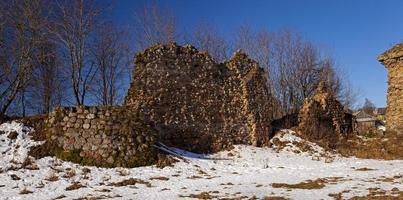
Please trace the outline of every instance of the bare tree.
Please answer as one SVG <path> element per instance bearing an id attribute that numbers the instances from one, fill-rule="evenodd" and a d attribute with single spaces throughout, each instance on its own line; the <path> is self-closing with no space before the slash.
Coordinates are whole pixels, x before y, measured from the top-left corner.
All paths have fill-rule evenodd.
<path id="1" fill-rule="evenodd" d="M 44 38 L 43 42 L 40 47 L 36 55 L 36 60 L 32 74 L 34 78 L 28 88 L 27 94 L 29 101 L 28 107 L 32 110 L 33 113 L 47 113 L 51 111 L 55 106 L 61 105 L 64 98 L 65 92 L 65 81 L 62 75 L 62 70 L 61 68 L 62 64 L 60 60 L 60 56 L 58 54 L 58 48 L 53 42 L 48 39 Z"/>
<path id="2" fill-rule="evenodd" d="M 108 22 L 96 33 L 91 50 L 91 55 L 92 61 L 97 68 L 97 72 L 95 78 L 96 82 L 100 83 L 92 86 L 92 91 L 98 103 L 104 105 L 115 105 L 121 101 L 120 96 L 122 85 L 124 82 L 125 74 L 127 74 L 130 65 L 127 61 L 130 56 L 131 52 L 128 45 L 127 35 L 125 31 L 122 31 L 117 27 Z"/>
<path id="3" fill-rule="evenodd" d="M 3 25 L 3 32 L 1 48 L 0 85 L 0 118 L 5 116 L 8 109 L 18 96 L 19 95 L 24 92 L 32 77 L 31 74 L 33 67 L 34 54 L 41 42 L 41 37 L 45 30 L 46 26 L 45 11 L 42 6 L 44 1 L 38 0 L 15 0 L 13 1 L 1 2 L 1 6 L 3 10 L 2 14 L 4 18 Z M 25 111 L 25 104 L 22 103 L 23 115 Z"/>
<path id="4" fill-rule="evenodd" d="M 374 112 L 376 108 L 375 104 L 371 101 L 369 99 L 365 98 L 365 100 L 364 104 L 362 108 L 366 113 L 370 114 L 374 114 Z"/>
<path id="5" fill-rule="evenodd" d="M 70 77 L 73 94 L 75 99 L 76 105 L 84 105 L 88 89 L 95 75 L 96 67 L 88 61 L 88 57 L 89 41 L 97 26 L 97 24 L 101 11 L 101 10 L 93 1 L 77 0 L 65 0 L 57 3 L 55 12 L 54 13 L 54 22 L 51 28 L 51 31 L 60 45 L 63 49 L 64 55 L 66 58 L 66 64 L 70 69 L 68 73 Z"/>
<path id="6" fill-rule="evenodd" d="M 158 6 L 158 5 L 155 1 L 150 4 L 145 5 L 141 10 L 137 10 L 134 15 L 135 17 L 135 22 L 134 27 L 136 47 L 138 50 L 146 48 L 156 44 L 163 44 L 171 42 L 174 42 L 177 36 L 176 29 L 176 21 L 174 15 L 168 9 L 164 9 Z"/>
<path id="7" fill-rule="evenodd" d="M 201 22 L 203 23 L 198 24 L 193 31 L 192 38 L 191 40 L 194 45 L 201 50 L 207 51 L 212 57 L 215 61 L 220 62 L 226 59 L 227 59 L 228 52 L 229 46 L 225 40 L 225 38 L 219 33 L 215 27 L 215 26 L 210 23 L 206 22 Z"/>

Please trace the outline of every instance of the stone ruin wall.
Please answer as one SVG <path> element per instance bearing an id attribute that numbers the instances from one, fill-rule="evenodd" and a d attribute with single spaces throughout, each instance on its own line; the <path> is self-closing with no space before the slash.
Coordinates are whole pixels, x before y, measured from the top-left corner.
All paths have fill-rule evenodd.
<path id="1" fill-rule="evenodd" d="M 325 83 L 321 82 L 318 87 L 314 96 L 306 100 L 305 101 L 303 106 L 298 115 L 298 130 L 300 134 L 314 141 L 324 142 L 328 145 L 333 145 L 345 138 L 354 133 L 355 120 L 351 114 L 345 112 L 344 107 L 341 103 L 337 101 L 335 97 L 329 92 Z"/>
<path id="2" fill-rule="evenodd" d="M 71 161 L 87 165 L 93 165 L 105 167 L 133 167 L 147 165 L 153 162 L 156 154 L 152 146 L 156 139 L 156 132 L 151 128 L 141 122 L 136 120 L 136 116 L 128 113 L 126 108 L 117 106 L 103 107 L 81 107 L 61 108 L 57 108 L 51 113 L 46 121 L 46 130 L 48 141 L 52 142 L 55 146 L 51 150 L 53 154 L 62 159 Z"/>
<path id="3" fill-rule="evenodd" d="M 136 55 L 135 69 L 133 75 L 133 80 L 125 100 L 125 105 L 132 108 L 133 112 L 139 112 L 139 117 L 148 123 L 152 123 L 159 132 L 159 139 L 165 143 L 198 152 L 214 152 L 230 147 L 234 144 L 245 144 L 260 145 L 267 144 L 269 136 L 271 119 L 269 114 L 272 110 L 268 104 L 271 97 L 268 92 L 266 85 L 266 78 L 264 70 L 258 66 L 257 62 L 250 59 L 242 52 L 236 52 L 230 60 L 223 63 L 215 63 L 207 53 L 197 51 L 194 47 L 188 45 L 184 47 L 173 44 L 167 45 L 158 45 L 148 49 Z"/>
<path id="4" fill-rule="evenodd" d="M 398 44 L 378 57 L 378 59 L 381 63 L 385 65 L 388 70 L 388 85 L 387 102 L 386 121 L 386 125 L 388 130 L 394 130 L 399 132 L 397 133 L 403 133 L 403 44 Z"/>

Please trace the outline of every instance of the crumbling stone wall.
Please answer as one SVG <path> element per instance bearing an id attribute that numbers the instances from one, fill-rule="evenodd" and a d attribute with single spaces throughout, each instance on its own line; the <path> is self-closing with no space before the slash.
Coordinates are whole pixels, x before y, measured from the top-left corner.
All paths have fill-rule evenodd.
<path id="1" fill-rule="evenodd" d="M 222 63 L 217 63 L 207 54 L 199 51 L 189 45 L 183 47 L 175 44 L 157 45 L 136 55 L 135 60 L 136 67 L 133 73 L 133 79 L 124 103 L 135 112 L 139 112 L 139 117 L 148 123 L 152 123 L 159 132 L 159 139 L 163 142 L 197 152 L 205 152 L 218 151 L 230 147 L 234 144 L 251 144 L 259 146 L 267 143 L 270 127 L 270 115 L 271 109 L 269 105 L 270 97 L 266 85 L 266 77 L 263 69 L 258 66 L 257 62 L 250 59 L 242 52 L 237 51 L 229 61 Z"/>
<path id="2" fill-rule="evenodd" d="M 114 106 L 104 107 L 81 107 L 57 108 L 51 113 L 46 121 L 46 135 L 48 142 L 54 144 L 50 150 L 53 154 L 62 159 L 86 165 L 93 165 L 105 167 L 133 167 L 152 164 L 155 159 L 156 153 L 152 146 L 156 140 L 156 131 L 142 122 L 133 114 L 127 111 L 125 107 Z"/>
<path id="3" fill-rule="evenodd" d="M 318 87 L 314 96 L 306 100 L 303 107 L 300 111 L 298 117 L 299 124 L 298 125 L 298 132 L 309 139 L 326 143 L 328 145 L 333 145 L 347 137 L 354 132 L 354 120 L 351 114 L 345 113 L 343 105 L 335 99 L 335 97 L 329 92 L 328 88 L 324 82 L 321 82 Z"/>
<path id="4" fill-rule="evenodd" d="M 386 126 L 388 130 L 394 130 L 403 133 L 403 44 L 398 44 L 389 50 L 380 55 L 378 59 L 381 63 L 385 65 L 388 70 L 388 88 L 387 99 L 386 122 Z"/>

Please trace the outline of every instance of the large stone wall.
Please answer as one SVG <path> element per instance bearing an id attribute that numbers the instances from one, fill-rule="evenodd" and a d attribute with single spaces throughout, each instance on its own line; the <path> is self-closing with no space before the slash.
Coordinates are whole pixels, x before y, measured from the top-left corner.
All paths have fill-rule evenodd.
<path id="1" fill-rule="evenodd" d="M 159 132 L 159 140 L 172 145 L 199 152 L 213 152 L 230 147 L 234 144 L 250 144 L 259 146 L 267 143 L 270 130 L 270 98 L 266 85 L 266 77 L 263 69 L 258 66 L 257 62 L 250 59 L 242 52 L 236 52 L 230 60 L 223 63 L 215 63 L 209 55 L 196 49 L 189 45 L 183 47 L 175 44 L 159 45 L 150 48 L 136 55 L 135 60 L 136 67 L 133 73 L 133 80 L 124 104 L 129 107 L 135 112 L 139 112 L 139 118 L 148 123 L 152 123 Z"/>
<path id="2" fill-rule="evenodd" d="M 381 63 L 385 65 L 388 70 L 388 89 L 387 100 L 386 123 L 387 129 L 397 131 L 403 134 L 403 44 L 398 44 L 378 57 L 378 59 Z"/>
<path id="3" fill-rule="evenodd" d="M 298 129 L 299 133 L 311 140 L 319 142 L 322 142 L 331 147 L 350 135 L 354 133 L 355 121 L 352 115 L 345 112 L 344 107 L 329 91 L 327 85 L 323 82 L 321 82 L 318 87 L 314 96 L 306 100 L 305 101 L 303 107 L 300 111 L 298 117 Z"/>
<path id="4" fill-rule="evenodd" d="M 156 140 L 156 133 L 154 130 L 137 119 L 136 114 L 129 113 L 125 107 L 112 106 L 108 107 L 83 107 L 57 108 L 51 113 L 46 121 L 46 130 L 48 142 L 52 143 L 50 151 L 59 158 L 87 165 L 93 165 L 107 167 L 115 167 L 119 166 L 128 167 L 133 167 L 151 164 L 154 162 L 156 153 L 152 146 Z"/>

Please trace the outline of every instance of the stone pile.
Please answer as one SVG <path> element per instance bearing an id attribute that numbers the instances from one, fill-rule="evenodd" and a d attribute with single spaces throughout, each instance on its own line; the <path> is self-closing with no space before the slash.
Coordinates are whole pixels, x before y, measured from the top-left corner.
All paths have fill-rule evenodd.
<path id="1" fill-rule="evenodd" d="M 156 45 L 136 55 L 135 60 L 136 67 L 133 73 L 133 80 L 125 100 L 125 105 L 131 108 L 132 112 L 138 112 L 140 119 L 152 125 L 159 133 L 159 140 L 171 145 L 198 152 L 213 152 L 228 148 L 235 144 L 250 144 L 258 146 L 267 144 L 269 135 L 272 109 L 269 104 L 271 98 L 266 85 L 266 78 L 264 70 L 258 66 L 257 62 L 250 59 L 242 52 L 236 52 L 230 60 L 223 63 L 216 63 L 206 52 L 200 52 L 190 45 L 182 47 L 173 43 L 168 45 Z"/>
<path id="2" fill-rule="evenodd" d="M 332 146 L 354 133 L 354 120 L 352 115 L 345 112 L 344 106 L 339 102 L 336 99 L 329 90 L 325 82 L 321 82 L 318 87 L 314 96 L 305 100 L 304 104 L 298 115 L 298 132 L 310 140 L 324 143 Z"/>
<path id="3" fill-rule="evenodd" d="M 154 160 L 156 155 L 152 147 L 156 139 L 156 132 L 151 128 L 138 120 L 136 116 L 127 111 L 125 107 L 85 107 L 62 108 L 57 108 L 49 114 L 46 124 L 46 131 L 48 140 L 54 144 L 55 148 L 51 150 L 57 156 L 62 159 L 71 161 L 87 165 L 93 165 L 107 167 L 114 167 L 118 166 L 129 167 L 133 167 L 151 164 Z"/>
<path id="4" fill-rule="evenodd" d="M 403 133 L 403 44 L 398 44 L 378 57 L 378 59 L 381 63 L 385 65 L 388 70 L 388 86 L 387 101 L 386 122 L 387 130 L 394 130 L 400 133 Z"/>

